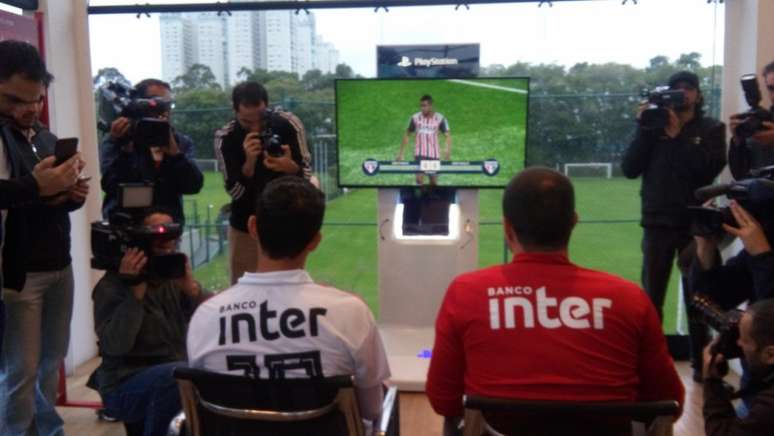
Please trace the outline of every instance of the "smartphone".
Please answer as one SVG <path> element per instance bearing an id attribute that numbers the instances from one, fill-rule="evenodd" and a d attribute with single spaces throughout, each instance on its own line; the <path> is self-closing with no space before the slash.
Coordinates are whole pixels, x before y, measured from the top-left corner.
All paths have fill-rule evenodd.
<path id="1" fill-rule="evenodd" d="M 56 141 L 55 146 L 54 152 L 55 156 L 55 161 L 54 166 L 58 166 L 68 160 L 77 153 L 78 138 L 61 138 Z"/>

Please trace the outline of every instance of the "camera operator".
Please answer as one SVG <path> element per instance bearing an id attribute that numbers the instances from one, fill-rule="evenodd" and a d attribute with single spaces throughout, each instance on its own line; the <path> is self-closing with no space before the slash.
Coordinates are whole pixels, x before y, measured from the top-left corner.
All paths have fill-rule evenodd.
<path id="1" fill-rule="evenodd" d="M 724 309 L 731 309 L 746 301 L 751 303 L 774 297 L 774 258 L 769 241 L 774 225 L 770 222 L 763 225 L 751 214 L 733 200 L 729 206 L 737 225 L 736 227 L 723 223 L 723 228 L 730 234 L 739 238 L 745 247 L 742 251 L 722 264 L 717 248 L 717 238 L 696 236 L 696 256 L 690 274 L 690 288 L 706 295 L 714 302 Z M 742 364 L 745 369 L 741 382 L 743 389 L 750 381 L 750 374 L 743 359 Z M 745 407 L 749 408 L 751 400 L 747 397 L 742 397 Z"/>
<path id="2" fill-rule="evenodd" d="M 0 130 L 3 178 L 14 177 L 15 184 L 5 182 L 2 193 L 4 207 L 11 206 L 7 213 L 3 213 L 6 230 L 2 246 L 4 315 L 6 323 L 3 333 L 5 345 L 0 354 L 0 389 L 3 393 L 0 403 L 0 435 L 14 435 L 35 432 L 46 435 L 60 434 L 63 424 L 54 407 L 57 392 L 58 370 L 68 348 L 74 286 L 70 252 L 70 228 L 69 213 L 83 205 L 89 190 L 87 180 L 78 180 L 78 174 L 84 165 L 77 154 L 53 169 L 54 149 L 57 138 L 39 121 L 47 88 L 52 79 L 36 49 L 28 44 L 16 41 L 0 41 L 0 117 Z"/>
<path id="3" fill-rule="evenodd" d="M 173 371 L 175 367 L 185 364 L 186 356 L 185 343 L 188 323 L 197 306 L 209 296 L 193 278 L 190 263 L 187 261 L 184 278 L 163 280 L 145 277 L 149 256 L 175 253 L 179 239 L 153 240 L 149 254 L 133 247 L 125 252 L 118 271 L 108 271 L 93 290 L 95 330 L 98 337 L 102 363 L 90 377 L 88 386 L 100 392 L 107 415 L 128 423 L 144 422 L 144 434 L 148 436 L 165 434 L 171 419 L 182 409 Z M 145 226 L 156 227 L 173 223 L 172 215 L 158 210 L 150 210 L 142 221 Z"/>
<path id="4" fill-rule="evenodd" d="M 247 225 L 248 218 L 254 214 L 254 200 L 270 181 L 284 175 L 294 175 L 308 179 L 312 177 L 309 151 L 306 143 L 304 127 L 296 116 L 288 112 L 268 110 L 268 93 L 260 83 L 247 81 L 237 85 L 232 92 L 232 103 L 236 118 L 215 133 L 215 152 L 224 175 L 225 187 L 231 198 L 231 209 L 229 235 L 230 267 L 230 278 L 233 285 L 246 272 L 255 272 L 258 259 L 258 246 L 249 235 Z"/>
<path id="5" fill-rule="evenodd" d="M 642 205 L 641 225 L 644 229 L 642 245 L 643 258 L 642 273 L 643 288 L 652 300 L 661 318 L 664 300 L 674 259 L 678 255 L 678 264 L 686 277 L 692 253 L 689 216 L 686 207 L 698 204 L 693 192 L 698 188 L 711 183 L 725 165 L 725 126 L 717 120 L 705 116 L 702 108 L 703 97 L 699 87 L 699 79 L 694 73 L 683 71 L 670 76 L 668 83 L 670 90 L 683 90 L 685 100 L 679 106 L 660 108 L 666 111 L 666 124 L 664 128 L 647 129 L 640 122 L 634 139 L 624 154 L 622 168 L 624 175 L 629 178 L 642 177 L 641 199 Z M 688 312 L 694 380 L 701 381 L 701 352 L 707 340 L 706 327 L 696 320 L 697 315 L 690 308 Z M 636 115 L 639 121 L 646 108 L 643 104 Z M 690 292 L 685 292 L 684 298 L 688 301 Z"/>
<path id="6" fill-rule="evenodd" d="M 737 224 L 736 228 L 724 223 L 723 228 L 730 234 L 739 238 L 745 249 L 722 264 L 717 248 L 718 242 L 716 238 L 696 236 L 696 259 L 693 264 L 690 276 L 691 288 L 701 292 L 725 309 L 733 308 L 746 301 L 753 302 L 774 297 L 774 254 L 771 249 L 769 236 L 774 230 L 772 223 L 761 224 L 756 218 L 736 202 L 732 200 L 730 209 Z"/>
<path id="7" fill-rule="evenodd" d="M 105 193 L 103 208 L 103 216 L 108 219 L 117 206 L 118 185 L 129 183 L 152 183 L 154 187 L 154 206 L 159 206 L 169 210 L 176 222 L 184 224 L 184 217 L 182 196 L 196 194 L 200 191 L 203 185 L 203 175 L 194 161 L 194 145 L 189 137 L 171 128 L 168 144 L 157 145 L 151 144 L 147 147 L 136 147 L 131 135 L 132 121 L 125 117 L 120 117 L 112 122 L 110 131 L 100 148 L 102 179 L 102 188 Z M 171 89 L 168 83 L 155 79 L 146 79 L 134 86 L 139 98 L 160 98 L 166 101 L 172 101 Z M 171 112 L 165 112 L 158 118 L 169 121 Z"/>
<path id="8" fill-rule="evenodd" d="M 729 126 L 733 134 L 729 149 L 728 162 L 733 177 L 738 180 L 746 178 L 752 168 L 774 165 L 774 121 L 762 121 L 762 129 L 747 138 L 738 129 L 739 125 L 743 123 L 748 116 L 747 114 L 736 114 L 729 119 Z M 774 112 L 774 61 L 764 67 L 762 74 L 765 86 L 768 92 L 771 106 L 769 112 Z"/>
<path id="9" fill-rule="evenodd" d="M 774 300 L 769 299 L 752 304 L 743 315 L 739 323 L 739 338 L 737 342 L 742 351 L 751 376 L 749 384 L 741 391 L 733 396 L 724 385 L 722 379 L 727 368 L 724 356 L 720 354 L 712 355 L 712 344 L 704 350 L 704 401 L 703 412 L 707 436 L 770 436 L 774 427 Z M 732 398 L 741 395 L 751 397 L 748 415 L 744 417 L 738 417 L 731 402 Z"/>

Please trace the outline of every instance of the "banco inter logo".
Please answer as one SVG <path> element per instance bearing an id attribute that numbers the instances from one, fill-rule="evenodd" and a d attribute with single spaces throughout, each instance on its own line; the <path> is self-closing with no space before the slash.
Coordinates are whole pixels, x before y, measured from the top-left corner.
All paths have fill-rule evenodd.
<path id="1" fill-rule="evenodd" d="M 489 288 L 487 292 L 489 297 L 489 310 L 490 326 L 492 330 L 522 328 L 530 329 L 535 328 L 536 321 L 542 328 L 551 329 L 566 327 L 573 329 L 591 329 L 600 330 L 604 329 L 604 310 L 612 308 L 612 300 L 604 298 L 595 298 L 590 301 L 580 297 L 571 296 L 560 300 L 547 296 L 546 287 L 541 287 L 533 291 L 532 287 L 508 287 L 504 288 Z"/>

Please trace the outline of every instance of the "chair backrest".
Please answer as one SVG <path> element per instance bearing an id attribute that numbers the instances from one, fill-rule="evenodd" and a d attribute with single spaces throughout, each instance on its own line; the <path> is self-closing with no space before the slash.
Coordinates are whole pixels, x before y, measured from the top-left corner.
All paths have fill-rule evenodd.
<path id="1" fill-rule="evenodd" d="M 478 436 L 484 433 L 526 436 L 564 435 L 569 434 L 580 436 L 590 435 L 632 436 L 633 422 L 644 423 L 644 434 L 656 436 L 672 436 L 672 422 L 680 409 L 676 401 L 636 402 L 584 402 L 536 401 L 490 398 L 475 396 L 464 396 L 465 412 L 465 436 Z"/>
<path id="2" fill-rule="evenodd" d="M 351 376 L 307 379 L 284 379 L 266 380 L 223 374 L 188 368 L 179 368 L 174 371 L 179 386 L 189 434 L 193 436 L 280 435 L 284 436 L 309 434 L 363 436 L 363 427 L 360 417 Z"/>

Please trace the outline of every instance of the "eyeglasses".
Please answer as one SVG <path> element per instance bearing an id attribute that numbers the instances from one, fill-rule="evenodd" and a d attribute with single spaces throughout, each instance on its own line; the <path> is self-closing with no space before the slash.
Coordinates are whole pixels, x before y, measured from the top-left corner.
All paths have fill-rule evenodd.
<path id="1" fill-rule="evenodd" d="M 25 100 L 12 94 L 6 93 L 0 93 L 4 99 L 8 101 L 12 106 L 34 106 L 42 104 L 45 100 L 45 96 L 41 95 L 37 100 Z"/>

